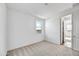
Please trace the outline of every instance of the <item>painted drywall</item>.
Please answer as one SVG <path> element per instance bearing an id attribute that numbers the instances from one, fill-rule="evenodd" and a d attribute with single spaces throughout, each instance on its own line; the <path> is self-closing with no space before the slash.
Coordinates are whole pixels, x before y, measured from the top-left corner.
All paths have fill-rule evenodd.
<path id="1" fill-rule="evenodd" d="M 55 15 L 57 16 L 52 16 L 52 18 L 46 20 L 45 31 L 46 29 L 45 33 L 46 31 L 46 40 L 47 40 L 56 44 L 60 44 L 60 23 L 59 16 Z"/>
<path id="2" fill-rule="evenodd" d="M 7 9 L 5 4 L 4 3 L 0 3 L 0 56 L 5 56 L 7 52 L 7 47 L 6 49 L 7 45 L 6 47 L 7 43 Z"/>
<path id="3" fill-rule="evenodd" d="M 63 40 L 59 37 L 61 36 L 59 35 L 60 33 L 62 37 L 62 34 L 58 31 L 60 31 L 60 24 L 59 20 L 61 20 L 61 17 L 71 14 L 72 14 L 72 29 L 73 27 L 72 31 L 73 29 L 72 38 L 73 38 L 72 41 L 72 47 L 74 50 L 78 50 L 79 52 L 79 45 L 78 47 L 79 43 L 79 39 L 78 41 L 79 37 L 78 35 L 79 33 L 78 34 L 79 29 L 78 26 L 79 28 L 78 24 L 79 20 L 78 21 L 79 17 L 79 4 L 78 4 L 74 6 L 73 5 L 70 9 L 60 12 L 59 15 L 61 16 L 56 15 L 57 16 L 52 16 L 52 18 L 51 19 L 47 19 L 46 22 L 46 38 L 47 40 L 56 44 L 59 44 L 60 40 L 60 39 Z M 58 18 L 56 17 L 58 16 Z"/>
<path id="4" fill-rule="evenodd" d="M 73 4 L 72 8 L 69 10 L 65 10 L 67 11 L 62 12 L 62 16 L 70 14 L 72 14 L 72 49 L 77 50 L 79 51 L 79 39 L 78 41 L 79 37 L 78 35 L 79 33 L 79 28 L 78 23 L 79 25 L 78 21 L 79 23 L 79 4 Z"/>
<path id="5" fill-rule="evenodd" d="M 74 10 L 73 15 L 73 48 L 74 50 L 78 50 L 79 52 L 79 4 L 76 5 L 76 4 L 72 7 L 77 10 Z"/>
<path id="6" fill-rule="evenodd" d="M 64 16 L 69 14 L 72 14 L 72 12 L 73 10 L 72 10 L 72 5 L 71 8 L 68 9 L 67 10 L 64 10 L 60 12 L 58 14 L 54 14 L 52 17 L 46 20 L 45 29 L 46 30 L 45 32 L 46 32 L 46 40 L 47 40 L 53 43 L 55 43 L 55 44 L 61 44 L 61 40 L 63 39 L 61 38 L 62 34 L 60 33 L 62 31 L 60 27 L 61 27 L 61 24 L 60 23 L 61 23 L 61 19 Z M 61 40 L 60 39 L 61 39 Z"/>
<path id="7" fill-rule="evenodd" d="M 25 46 L 27 46 L 27 45 L 42 41 L 43 39 L 44 41 L 44 28 L 43 26 L 42 33 L 38 33 L 35 29 L 35 21 L 38 19 L 42 20 L 41 19 L 33 16 L 26 13 L 23 13 L 23 12 L 11 9 L 8 9 L 8 50 L 10 50 Z M 44 24 L 43 25 L 44 27 Z"/>

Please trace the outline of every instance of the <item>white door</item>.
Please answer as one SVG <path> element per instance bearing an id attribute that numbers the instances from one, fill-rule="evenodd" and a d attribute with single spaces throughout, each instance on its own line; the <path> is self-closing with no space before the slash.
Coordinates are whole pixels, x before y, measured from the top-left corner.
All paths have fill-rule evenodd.
<path id="1" fill-rule="evenodd" d="M 64 45 L 67 47 L 72 48 L 72 14 L 70 14 L 64 17 Z"/>
<path id="2" fill-rule="evenodd" d="M 75 50 L 79 50 L 79 10 L 77 10 L 73 12 L 73 49 Z"/>
<path id="3" fill-rule="evenodd" d="M 72 14 L 69 14 L 61 18 L 61 42 L 63 45 L 67 47 L 72 48 Z"/>

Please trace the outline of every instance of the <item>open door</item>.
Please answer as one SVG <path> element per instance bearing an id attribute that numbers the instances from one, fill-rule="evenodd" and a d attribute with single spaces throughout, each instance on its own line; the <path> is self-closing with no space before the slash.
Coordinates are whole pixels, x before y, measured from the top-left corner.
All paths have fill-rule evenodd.
<path id="1" fill-rule="evenodd" d="M 61 18 L 62 23 L 61 21 L 62 27 L 61 26 L 62 32 L 61 30 L 62 35 L 61 33 L 62 37 L 61 35 L 62 39 L 61 38 L 62 42 L 62 46 L 63 45 L 67 47 L 72 48 L 72 14 L 68 14 L 70 15 L 67 15 Z"/>
<path id="2" fill-rule="evenodd" d="M 67 47 L 72 48 L 72 14 L 68 14 L 70 15 L 65 16 L 64 21 L 64 45 Z"/>

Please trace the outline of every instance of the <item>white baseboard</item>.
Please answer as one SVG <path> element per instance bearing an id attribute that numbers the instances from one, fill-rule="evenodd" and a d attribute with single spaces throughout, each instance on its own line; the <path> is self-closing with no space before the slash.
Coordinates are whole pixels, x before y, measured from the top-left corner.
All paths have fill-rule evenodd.
<path id="1" fill-rule="evenodd" d="M 60 45 L 60 42 L 56 42 L 48 40 L 46 40 L 46 41 L 56 44 Z"/>
<path id="2" fill-rule="evenodd" d="M 44 40 L 39 40 L 37 41 L 33 41 L 27 44 L 24 44 L 14 48 L 6 50 L 9 51 L 19 48 L 26 46 L 27 46 L 40 42 Z"/>

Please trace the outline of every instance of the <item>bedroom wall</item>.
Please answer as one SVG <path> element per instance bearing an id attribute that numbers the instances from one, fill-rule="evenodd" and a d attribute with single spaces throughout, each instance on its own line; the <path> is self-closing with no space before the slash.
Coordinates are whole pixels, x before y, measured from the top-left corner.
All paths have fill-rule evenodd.
<path id="1" fill-rule="evenodd" d="M 5 4 L 4 3 L 0 3 L 0 56 L 5 56 L 7 52 L 7 9 Z"/>
<path id="2" fill-rule="evenodd" d="M 35 23 L 36 19 L 38 19 L 42 20 L 42 19 L 35 17 L 32 16 L 19 11 L 11 9 L 8 9 L 8 50 L 10 50 L 21 47 L 26 46 L 30 44 L 31 44 L 42 41 L 43 39 L 44 41 L 44 24 L 42 25 L 43 27 L 42 33 L 38 33 L 35 29 Z"/>
<path id="3" fill-rule="evenodd" d="M 53 16 L 52 17 L 52 18 L 46 20 L 46 27 L 45 25 L 46 33 L 46 40 L 56 44 L 60 44 L 60 23 L 59 16 L 55 15 Z"/>
<path id="4" fill-rule="evenodd" d="M 62 39 L 62 35 L 61 24 L 62 21 L 61 20 L 62 17 L 66 15 L 72 14 L 73 11 L 75 11 L 71 8 L 74 6 L 70 6 L 72 7 L 68 9 L 60 12 L 58 14 L 54 15 L 50 18 L 46 20 L 45 31 L 46 29 L 45 33 L 46 31 L 46 40 L 47 40 L 53 43 L 57 44 L 61 44 Z"/>

